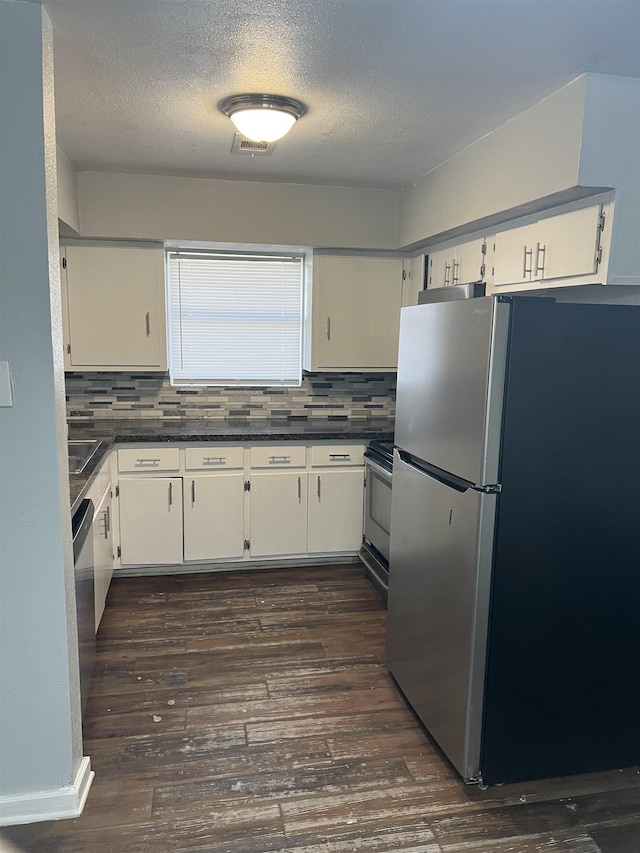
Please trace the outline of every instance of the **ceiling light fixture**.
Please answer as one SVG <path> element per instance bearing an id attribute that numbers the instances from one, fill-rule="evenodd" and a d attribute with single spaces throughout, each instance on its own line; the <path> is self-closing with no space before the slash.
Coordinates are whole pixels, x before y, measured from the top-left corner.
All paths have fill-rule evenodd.
<path id="1" fill-rule="evenodd" d="M 220 103 L 221 112 L 228 116 L 242 135 L 256 142 L 273 142 L 283 137 L 306 110 L 304 104 L 292 98 L 265 94 L 244 94 L 228 97 Z"/>

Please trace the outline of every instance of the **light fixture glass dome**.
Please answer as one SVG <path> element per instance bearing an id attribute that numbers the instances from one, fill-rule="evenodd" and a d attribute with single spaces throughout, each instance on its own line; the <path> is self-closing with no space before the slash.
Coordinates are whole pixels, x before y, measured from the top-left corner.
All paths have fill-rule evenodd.
<path id="1" fill-rule="evenodd" d="M 296 121 L 305 111 L 304 105 L 300 102 L 293 99 L 279 96 L 259 94 L 250 94 L 233 96 L 224 100 L 220 105 L 221 111 L 230 118 L 240 133 L 252 140 L 258 142 L 273 142 L 281 138 L 289 131 Z"/>

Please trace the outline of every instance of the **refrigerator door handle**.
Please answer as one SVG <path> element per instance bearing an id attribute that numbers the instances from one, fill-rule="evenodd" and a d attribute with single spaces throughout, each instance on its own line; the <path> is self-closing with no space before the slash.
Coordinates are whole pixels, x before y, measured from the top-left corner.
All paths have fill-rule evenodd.
<path id="1" fill-rule="evenodd" d="M 418 460 L 406 451 L 402 450 L 397 450 L 398 454 L 402 462 L 411 467 L 418 472 L 435 480 L 461 493 L 471 490 L 487 494 L 498 494 L 501 490 L 501 484 L 479 485 L 460 477 L 422 460 Z"/>

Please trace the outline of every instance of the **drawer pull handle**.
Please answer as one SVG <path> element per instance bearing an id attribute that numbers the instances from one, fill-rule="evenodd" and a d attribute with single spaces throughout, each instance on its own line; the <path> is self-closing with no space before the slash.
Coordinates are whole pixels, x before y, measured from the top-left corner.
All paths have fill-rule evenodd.
<path id="1" fill-rule="evenodd" d="M 291 458 L 290 456 L 269 456 L 269 464 L 276 464 L 289 463 Z"/>
<path id="2" fill-rule="evenodd" d="M 160 463 L 160 458 L 150 458 L 146 459 L 142 458 L 136 460 L 136 465 L 156 465 Z"/>
<path id="3" fill-rule="evenodd" d="M 203 457 L 203 464 L 224 464 L 226 461 L 226 457 Z"/>
<path id="4" fill-rule="evenodd" d="M 351 455 L 349 454 L 329 454 L 329 459 L 332 460 L 343 460 L 350 461 L 351 459 Z"/>

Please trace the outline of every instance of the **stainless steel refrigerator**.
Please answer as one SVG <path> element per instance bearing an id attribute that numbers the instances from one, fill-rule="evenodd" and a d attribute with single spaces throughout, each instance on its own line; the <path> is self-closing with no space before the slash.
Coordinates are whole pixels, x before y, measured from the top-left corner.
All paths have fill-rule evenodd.
<path id="1" fill-rule="evenodd" d="M 489 784 L 518 781 L 640 764 L 640 368 L 640 307 L 562 304 L 548 298 L 482 298 L 419 305 L 402 310 L 399 356 L 391 528 L 387 660 L 392 675 L 437 744 L 466 781 Z"/>

